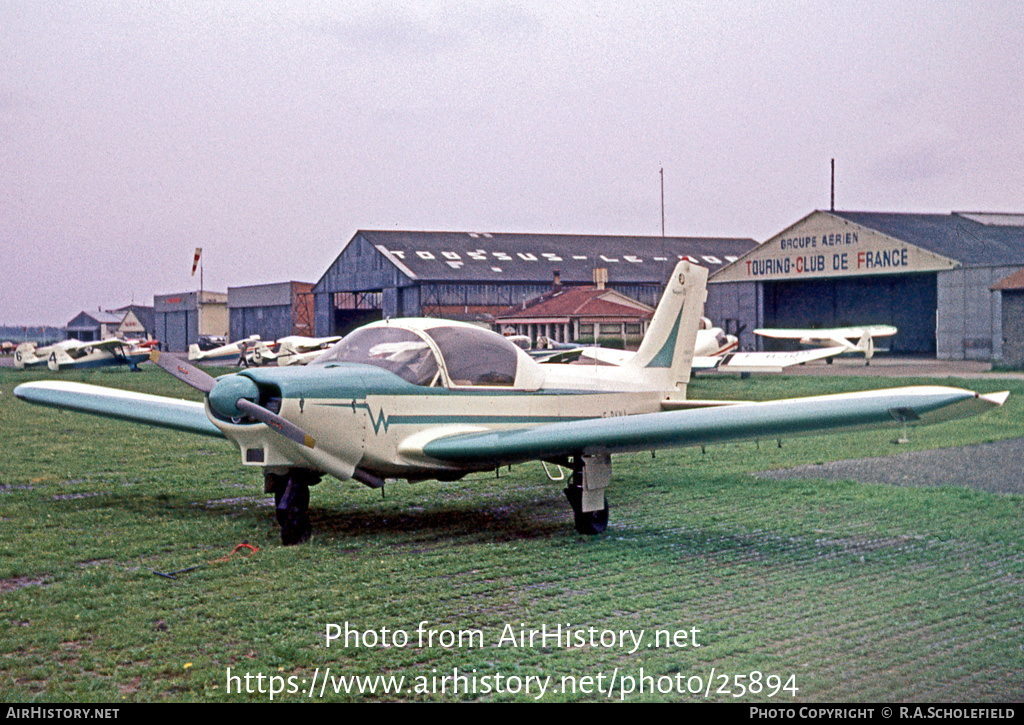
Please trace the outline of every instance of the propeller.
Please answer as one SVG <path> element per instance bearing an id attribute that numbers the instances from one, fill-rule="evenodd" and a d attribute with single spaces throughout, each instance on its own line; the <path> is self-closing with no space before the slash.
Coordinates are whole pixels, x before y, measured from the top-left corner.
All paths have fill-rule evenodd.
<path id="1" fill-rule="evenodd" d="M 207 395 L 212 409 L 229 419 L 247 415 L 263 423 L 290 440 L 309 448 L 315 448 L 315 440 L 298 427 L 279 415 L 259 405 L 259 391 L 254 381 L 239 375 L 227 376 L 219 380 L 189 363 L 155 350 L 150 355 L 151 361 L 174 377 Z"/>
<path id="2" fill-rule="evenodd" d="M 160 351 L 153 349 L 150 354 L 150 360 L 164 370 L 179 380 L 208 395 L 216 384 L 216 379 L 198 368 L 173 356 L 162 355 Z"/>

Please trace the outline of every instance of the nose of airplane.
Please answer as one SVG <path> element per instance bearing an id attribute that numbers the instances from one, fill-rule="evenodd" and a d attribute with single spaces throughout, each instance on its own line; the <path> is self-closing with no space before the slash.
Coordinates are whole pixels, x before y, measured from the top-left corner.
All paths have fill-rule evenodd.
<path id="1" fill-rule="evenodd" d="M 218 380 L 209 393 L 209 400 L 211 408 L 220 415 L 229 418 L 237 418 L 246 414 L 238 407 L 239 400 L 247 400 L 258 405 L 259 397 L 259 391 L 255 382 L 247 377 L 239 375 L 232 375 Z"/>

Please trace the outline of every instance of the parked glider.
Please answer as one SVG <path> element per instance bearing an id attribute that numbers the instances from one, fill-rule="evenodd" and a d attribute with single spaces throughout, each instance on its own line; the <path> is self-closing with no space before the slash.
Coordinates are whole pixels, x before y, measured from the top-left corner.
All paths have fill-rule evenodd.
<path id="1" fill-rule="evenodd" d="M 127 365 L 134 369 L 142 362 L 148 359 L 151 351 L 149 346 L 141 346 L 133 342 L 114 338 L 96 342 L 86 342 L 75 340 L 65 340 L 43 348 L 36 348 L 31 342 L 18 347 L 15 354 L 15 367 L 20 369 L 27 367 L 39 367 L 45 364 L 52 370 L 79 369 L 119 365 Z"/>
<path id="2" fill-rule="evenodd" d="M 755 334 L 776 339 L 798 339 L 801 345 L 814 348 L 831 347 L 839 348 L 838 352 L 828 356 L 829 363 L 835 354 L 862 353 L 869 362 L 876 351 L 874 337 L 890 337 L 897 334 L 898 329 L 890 325 L 868 325 L 868 326 L 821 329 L 756 329 Z"/>
<path id="3" fill-rule="evenodd" d="M 583 365 L 541 365 L 500 335 L 471 325 L 436 319 L 391 320 L 373 323 L 351 333 L 307 367 L 250 368 L 218 379 L 168 354 L 153 353 L 161 368 L 205 394 L 205 403 L 194 403 L 66 382 L 25 383 L 14 394 L 30 402 L 227 438 L 238 446 L 243 465 L 263 467 L 266 492 L 273 492 L 284 544 L 300 542 L 309 536 L 308 491 L 324 474 L 378 488 L 388 479 L 449 480 L 511 464 L 537 460 L 562 466 L 573 472 L 565 493 L 573 509 L 577 531 L 590 534 L 604 530 L 609 515 L 604 491 L 611 482 L 612 454 L 846 429 L 930 423 L 973 415 L 1003 403 L 1007 394 L 987 395 L 946 387 L 915 387 L 757 403 L 689 400 L 686 395 L 696 336 L 705 299 L 707 270 L 684 261 L 676 267 L 639 350 L 625 366 L 613 367 Z"/>

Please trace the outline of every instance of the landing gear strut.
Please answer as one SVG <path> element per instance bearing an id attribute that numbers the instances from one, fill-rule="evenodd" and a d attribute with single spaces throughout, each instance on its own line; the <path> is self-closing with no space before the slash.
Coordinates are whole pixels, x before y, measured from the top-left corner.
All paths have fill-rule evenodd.
<path id="1" fill-rule="evenodd" d="M 308 514 L 309 494 L 309 487 L 320 481 L 320 474 L 304 469 L 291 469 L 285 474 L 265 473 L 265 491 L 274 494 L 276 519 L 281 528 L 282 545 L 292 545 L 306 542 L 311 536 L 311 527 Z"/>
<path id="2" fill-rule="evenodd" d="M 604 532 L 608 522 L 609 510 L 604 490 L 610 479 L 611 465 L 609 456 L 574 456 L 572 463 L 572 482 L 563 490 L 574 513 L 574 525 L 577 532 L 586 535 L 596 535 Z"/>

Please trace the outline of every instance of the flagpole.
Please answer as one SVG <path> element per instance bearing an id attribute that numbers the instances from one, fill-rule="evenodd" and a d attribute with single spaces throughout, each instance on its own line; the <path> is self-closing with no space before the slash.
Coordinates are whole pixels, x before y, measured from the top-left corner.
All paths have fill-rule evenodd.
<path id="1" fill-rule="evenodd" d="M 202 256 L 202 247 L 197 247 L 194 252 L 194 256 L 192 273 L 193 278 L 198 264 L 200 275 L 200 286 L 197 298 L 197 338 L 196 342 L 198 343 L 202 328 L 202 321 L 204 282 L 204 270 Z"/>

